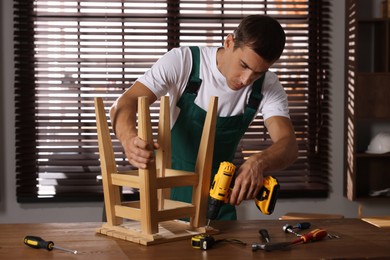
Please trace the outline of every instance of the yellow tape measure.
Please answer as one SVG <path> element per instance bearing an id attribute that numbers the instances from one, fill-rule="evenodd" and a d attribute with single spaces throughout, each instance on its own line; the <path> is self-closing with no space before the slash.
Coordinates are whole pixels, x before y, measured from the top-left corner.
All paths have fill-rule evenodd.
<path id="1" fill-rule="evenodd" d="M 196 235 L 191 238 L 191 244 L 193 248 L 198 249 L 205 250 L 209 249 L 215 244 L 215 240 L 211 235 L 205 234 L 198 234 L 200 235 Z"/>

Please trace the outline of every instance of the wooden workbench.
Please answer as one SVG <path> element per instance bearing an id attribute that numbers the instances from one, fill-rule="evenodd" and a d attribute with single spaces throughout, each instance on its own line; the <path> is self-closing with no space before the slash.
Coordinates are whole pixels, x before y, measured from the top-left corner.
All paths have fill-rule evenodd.
<path id="1" fill-rule="evenodd" d="M 244 241 L 247 245 L 232 244 L 223 242 L 206 251 L 192 248 L 189 239 L 150 246 L 145 246 L 98 234 L 94 231 L 103 223 L 58 223 L 36 224 L 0 224 L 0 259 L 86 259 L 90 260 L 101 259 L 194 259 L 299 259 L 359 259 L 363 258 L 390 259 L 390 230 L 380 228 L 358 219 L 312 219 L 310 230 L 317 228 L 325 228 L 330 233 L 338 235 L 340 239 L 327 239 L 306 244 L 295 245 L 288 250 L 268 252 L 261 250 L 252 253 L 251 246 L 253 242 L 260 243 L 258 230 L 265 227 L 270 234 L 271 242 L 283 242 L 295 240 L 295 235 L 284 233 L 281 228 L 288 223 L 294 226 L 297 222 L 293 220 L 263 220 L 241 221 L 229 221 L 213 222 L 212 226 L 220 230 L 220 234 L 213 236 L 217 239 L 238 239 Z M 58 246 L 79 251 L 77 255 L 57 250 L 49 251 L 31 248 L 23 244 L 23 238 L 27 235 L 39 236 L 47 240 L 51 240 Z"/>

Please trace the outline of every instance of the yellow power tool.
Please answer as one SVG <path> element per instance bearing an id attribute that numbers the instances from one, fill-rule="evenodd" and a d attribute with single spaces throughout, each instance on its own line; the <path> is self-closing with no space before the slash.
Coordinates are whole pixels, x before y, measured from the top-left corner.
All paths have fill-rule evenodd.
<path id="1" fill-rule="evenodd" d="M 228 202 L 232 189 L 232 182 L 234 178 L 234 174 L 236 168 L 234 164 L 225 161 L 220 163 L 219 169 L 213 180 L 210 190 L 210 196 L 207 213 L 207 217 L 208 221 L 207 225 L 209 225 L 210 221 L 216 219 L 218 215 L 220 208 L 223 204 Z M 276 202 L 278 193 L 280 186 L 276 178 L 269 176 L 264 177 L 263 186 L 255 198 L 255 203 L 258 209 L 264 214 L 269 215 L 273 212 Z"/>

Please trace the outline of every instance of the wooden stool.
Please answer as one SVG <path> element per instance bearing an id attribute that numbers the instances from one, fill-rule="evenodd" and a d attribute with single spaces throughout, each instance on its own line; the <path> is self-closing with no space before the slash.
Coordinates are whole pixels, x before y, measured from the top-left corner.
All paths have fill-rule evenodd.
<path id="1" fill-rule="evenodd" d="M 340 219 L 345 217 L 343 215 L 335 214 L 330 214 L 312 213 L 307 213 L 293 212 L 289 212 L 279 218 L 280 220 L 299 219 Z"/>
<path id="2" fill-rule="evenodd" d="M 157 152 L 155 162 L 148 164 L 147 168 L 124 172 L 118 172 L 115 160 L 106 114 L 103 103 L 102 98 L 95 98 L 95 107 L 100 158 L 107 223 L 97 230 L 98 233 L 145 245 L 149 245 L 187 238 L 200 233 L 213 233 L 212 229 L 205 230 L 207 207 L 214 145 L 217 105 L 217 97 L 211 98 L 205 121 L 194 172 L 170 169 L 171 161 L 169 100 L 167 96 L 161 98 L 160 115 L 158 133 L 158 140 L 160 147 Z M 148 97 L 139 97 L 138 102 L 138 136 L 149 143 L 153 148 L 153 140 Z M 180 186 L 193 186 L 193 194 L 192 203 L 186 203 L 167 199 L 167 189 Z M 122 202 L 120 198 L 120 187 L 126 187 L 139 188 L 140 201 Z M 179 221 L 180 218 L 190 218 L 190 222 Z"/>

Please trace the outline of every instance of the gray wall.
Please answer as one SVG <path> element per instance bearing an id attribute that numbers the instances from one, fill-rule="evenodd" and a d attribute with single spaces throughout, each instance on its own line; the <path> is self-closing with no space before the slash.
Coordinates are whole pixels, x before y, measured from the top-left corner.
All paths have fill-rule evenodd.
<path id="1" fill-rule="evenodd" d="M 13 63 L 12 0 L 7 0 L 0 1 L 1 15 L 0 57 L 1 61 L 0 72 L 0 96 L 1 100 L 0 115 L 0 159 L 0 223 L 35 222 L 70 222 L 101 221 L 102 213 L 102 203 L 63 203 L 41 204 L 17 204 L 16 199 L 15 174 L 14 119 L 13 88 L 14 72 Z M 331 10 L 333 19 L 331 24 L 332 30 L 331 59 L 331 121 L 331 172 L 330 181 L 332 189 L 328 199 L 284 199 L 278 201 L 274 213 L 270 216 L 265 216 L 259 213 L 252 201 L 247 201 L 238 206 L 238 215 L 240 219 L 275 219 L 289 211 L 324 213 L 333 213 L 342 214 L 347 217 L 357 217 L 359 204 L 345 199 L 343 195 L 343 144 L 344 76 L 344 1 L 332 0 Z M 390 215 L 390 206 L 388 202 L 376 203 L 363 203 L 363 216 Z"/>

